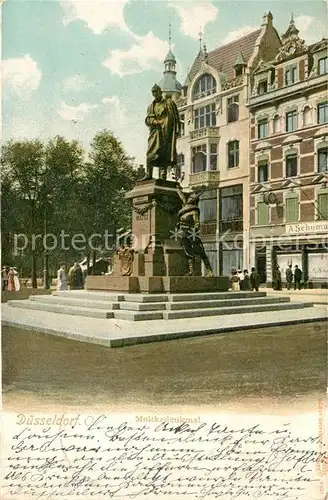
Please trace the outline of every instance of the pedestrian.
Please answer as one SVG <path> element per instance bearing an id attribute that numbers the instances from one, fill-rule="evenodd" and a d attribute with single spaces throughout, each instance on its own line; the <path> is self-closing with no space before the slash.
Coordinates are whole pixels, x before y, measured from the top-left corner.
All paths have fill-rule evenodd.
<path id="1" fill-rule="evenodd" d="M 248 273 L 248 270 L 245 269 L 243 272 L 244 276 L 243 283 L 243 290 L 251 291 L 251 284 L 250 277 Z"/>
<path id="2" fill-rule="evenodd" d="M 295 265 L 294 272 L 294 290 L 298 289 L 299 290 L 301 289 L 302 271 L 298 266 L 299 265 Z"/>
<path id="3" fill-rule="evenodd" d="M 232 275 L 230 279 L 231 283 L 231 287 L 233 291 L 239 291 L 240 289 L 240 279 L 236 270 L 234 269 L 232 269 Z"/>
<path id="4" fill-rule="evenodd" d="M 258 273 L 254 267 L 251 268 L 251 273 L 250 278 L 251 286 L 252 290 L 258 292 L 259 290 L 260 281 L 260 277 Z"/>
<path id="5" fill-rule="evenodd" d="M 12 267 L 11 267 L 8 273 L 8 291 L 15 291 L 14 273 L 14 271 Z"/>
<path id="6" fill-rule="evenodd" d="M 275 290 L 280 291 L 282 290 L 282 280 L 280 268 L 281 267 L 277 266 L 275 272 L 274 281 L 275 279 Z"/>
<path id="7" fill-rule="evenodd" d="M 292 282 L 293 282 L 293 276 L 292 265 L 289 265 L 289 266 L 286 271 L 286 280 L 287 290 L 290 290 Z"/>
<path id="8" fill-rule="evenodd" d="M 57 281 L 56 290 L 59 291 L 68 290 L 67 276 L 66 271 L 65 264 L 60 264 L 60 268 L 58 269 L 57 276 Z"/>
<path id="9" fill-rule="evenodd" d="M 2 291 L 6 291 L 8 288 L 8 271 L 6 266 L 3 266 L 1 273 L 2 289 Z"/>
<path id="10" fill-rule="evenodd" d="M 243 270 L 238 270 L 238 274 L 237 272 L 239 278 L 239 282 L 240 290 L 243 290 L 244 288 L 244 282 L 243 284 L 244 279 L 244 275 L 242 271 Z"/>
<path id="11" fill-rule="evenodd" d="M 78 262 L 75 262 L 73 266 L 69 269 L 68 279 L 70 290 L 76 290 L 83 289 L 83 274 L 82 269 Z"/>
<path id="12" fill-rule="evenodd" d="M 16 267 L 13 267 L 14 279 L 15 292 L 16 291 L 20 291 L 20 285 L 19 274 Z"/>

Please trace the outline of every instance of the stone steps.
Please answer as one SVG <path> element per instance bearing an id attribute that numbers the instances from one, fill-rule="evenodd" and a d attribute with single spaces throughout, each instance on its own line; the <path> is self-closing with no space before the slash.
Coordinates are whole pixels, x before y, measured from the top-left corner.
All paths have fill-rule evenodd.
<path id="1" fill-rule="evenodd" d="M 108 310 L 113 310 L 121 308 L 119 302 L 110 302 L 102 300 L 93 300 L 85 298 L 82 299 L 65 297 L 61 297 L 50 295 L 49 296 L 43 295 L 38 296 L 31 296 L 30 300 L 36 303 L 42 304 L 60 305 L 65 307 L 68 306 L 87 308 L 94 308 Z"/>
<path id="2" fill-rule="evenodd" d="M 265 292 L 239 292 L 217 293 L 148 295 L 144 294 L 119 294 L 96 292 L 87 292 L 81 291 L 55 292 L 51 295 L 45 295 L 31 296 L 29 300 L 8 301 L 8 305 L 12 307 L 52 312 L 63 314 L 105 319 L 113 318 L 131 321 L 182 319 L 212 316 L 233 315 L 231 314 L 241 315 L 267 311 L 284 311 L 312 306 L 312 303 L 290 302 L 290 297 L 268 297 Z"/>
<path id="3" fill-rule="evenodd" d="M 290 302 L 290 297 L 276 297 L 272 298 L 266 297 L 256 298 L 255 302 L 253 298 L 237 299 L 214 300 L 202 301 L 176 302 L 170 302 L 166 304 L 166 309 L 170 310 L 197 309 L 206 309 L 217 308 L 232 307 L 247 306 L 251 306 L 255 303 L 256 305 L 261 304 L 270 304 L 285 303 Z"/>
<path id="4" fill-rule="evenodd" d="M 251 314 L 259 312 L 272 311 L 282 311 L 296 309 L 302 309 L 306 307 L 312 307 L 312 303 L 292 303 L 288 302 L 286 303 L 273 303 L 248 306 L 213 308 L 195 309 L 172 311 L 167 311 L 163 312 L 163 319 L 176 319 L 193 318 L 211 316 L 232 315 Z"/>
<path id="5" fill-rule="evenodd" d="M 54 312 L 60 314 L 82 316 L 105 319 L 114 318 L 114 312 L 100 309 L 70 306 L 64 306 L 61 304 L 55 304 L 47 303 L 25 300 L 17 300 L 15 301 L 8 301 L 8 303 L 11 307 L 27 309 L 51 312 Z"/>

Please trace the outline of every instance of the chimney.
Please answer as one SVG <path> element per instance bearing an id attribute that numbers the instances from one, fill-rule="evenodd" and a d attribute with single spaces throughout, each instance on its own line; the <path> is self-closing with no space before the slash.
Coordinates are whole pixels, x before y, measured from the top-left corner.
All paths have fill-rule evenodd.
<path id="1" fill-rule="evenodd" d="M 263 25 L 272 26 L 273 15 L 272 14 L 270 10 L 267 15 L 266 13 L 263 17 L 263 20 L 262 27 Z"/>

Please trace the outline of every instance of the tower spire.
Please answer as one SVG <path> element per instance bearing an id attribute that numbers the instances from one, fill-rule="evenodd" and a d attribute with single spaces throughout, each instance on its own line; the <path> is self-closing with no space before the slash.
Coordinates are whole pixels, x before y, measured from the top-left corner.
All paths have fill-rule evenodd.
<path id="1" fill-rule="evenodd" d="M 202 44 L 203 34 L 202 29 L 200 26 L 200 30 L 198 34 L 199 35 L 199 39 L 200 53 L 202 50 Z"/>
<path id="2" fill-rule="evenodd" d="M 169 22 L 169 39 L 168 37 L 169 45 L 169 49 L 171 49 L 172 43 L 172 30 L 171 19 Z"/>

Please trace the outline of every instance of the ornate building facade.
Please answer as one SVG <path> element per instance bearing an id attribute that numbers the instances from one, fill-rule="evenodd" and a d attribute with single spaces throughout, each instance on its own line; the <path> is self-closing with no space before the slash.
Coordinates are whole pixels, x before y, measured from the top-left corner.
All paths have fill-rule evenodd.
<path id="1" fill-rule="evenodd" d="M 272 58 L 260 61 L 251 77 L 251 95 L 249 100 L 250 122 L 250 231 L 249 235 L 250 263 L 258 268 L 263 282 L 270 284 L 274 281 L 275 268 L 279 265 L 284 279 L 286 267 L 298 265 L 303 270 L 303 279 L 311 287 L 321 286 L 327 281 L 328 267 L 327 241 L 328 221 L 327 153 L 328 149 L 327 54 L 327 38 L 309 46 L 299 37 L 299 32 L 292 18 L 286 33 L 281 37 L 282 43 Z"/>
<path id="2" fill-rule="evenodd" d="M 272 13 L 264 16 L 262 27 L 239 39 L 207 53 L 205 46 L 201 49 L 192 66 L 177 102 L 183 126 L 183 133 L 178 142 L 178 150 L 180 154 L 180 166 L 184 176 L 184 186 L 203 190 L 201 198 L 201 228 L 204 245 L 214 271 L 218 274 L 230 274 L 232 267 L 243 268 L 250 264 L 249 243 L 250 214 L 249 199 L 250 115 L 248 105 L 253 72 L 261 63 L 272 61 L 281 46 L 280 38 L 272 22 Z"/>

